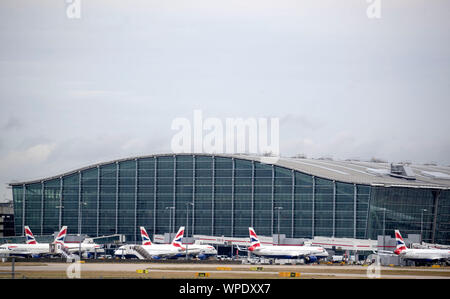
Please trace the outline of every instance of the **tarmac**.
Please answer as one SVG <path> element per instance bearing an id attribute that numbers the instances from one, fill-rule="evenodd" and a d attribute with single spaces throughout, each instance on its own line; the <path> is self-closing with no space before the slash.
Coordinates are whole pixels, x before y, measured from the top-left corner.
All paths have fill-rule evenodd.
<path id="1" fill-rule="evenodd" d="M 404 279 L 450 279 L 450 267 L 436 268 L 389 267 L 381 266 L 377 268 L 352 265 L 264 265 L 230 264 L 223 263 L 211 264 L 197 264 L 189 263 L 185 264 L 145 263 L 90 263 L 88 262 L 79 264 L 81 273 L 86 272 L 112 272 L 135 273 L 139 270 L 144 269 L 152 273 L 160 273 L 162 277 L 170 273 L 186 274 L 186 278 L 194 277 L 195 273 L 205 271 L 212 274 L 219 274 L 236 275 L 236 278 L 243 274 L 251 278 L 275 277 L 281 272 L 298 272 L 303 277 L 313 276 L 319 278 L 371 278 Z M 45 264 L 35 263 L 32 265 L 21 264 L 15 264 L 15 271 L 20 272 L 40 272 L 44 278 L 46 272 L 65 272 L 74 263 L 51 263 Z M 0 262 L 0 272 L 6 272 L 11 271 L 11 263 L 3 265 Z M 262 267 L 261 271 L 254 271 L 254 267 Z"/>

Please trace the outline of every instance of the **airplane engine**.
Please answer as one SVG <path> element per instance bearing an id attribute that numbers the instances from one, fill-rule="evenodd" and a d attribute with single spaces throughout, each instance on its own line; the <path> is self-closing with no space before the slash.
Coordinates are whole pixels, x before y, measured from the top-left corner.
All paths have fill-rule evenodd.
<path id="1" fill-rule="evenodd" d="M 207 256 L 205 254 L 201 253 L 197 256 L 200 260 L 203 260 L 207 258 Z"/>
<path id="2" fill-rule="evenodd" d="M 306 258 L 306 261 L 309 263 L 313 263 L 318 261 L 318 258 L 315 256 L 310 256 Z"/>
<path id="3" fill-rule="evenodd" d="M 82 256 L 85 258 L 90 258 L 94 255 L 93 254 L 89 252 L 85 252 L 85 254 L 84 252 Z"/>
<path id="4" fill-rule="evenodd" d="M 38 254 L 32 254 L 32 256 L 31 254 L 32 258 L 38 258 L 42 257 Z"/>
<path id="5" fill-rule="evenodd" d="M 152 259 L 159 260 L 162 258 L 159 256 L 152 256 Z"/>

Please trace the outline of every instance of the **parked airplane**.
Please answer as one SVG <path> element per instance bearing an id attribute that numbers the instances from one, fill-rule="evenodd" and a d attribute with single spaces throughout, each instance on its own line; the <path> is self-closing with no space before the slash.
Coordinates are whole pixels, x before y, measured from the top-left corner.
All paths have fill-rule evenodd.
<path id="1" fill-rule="evenodd" d="M 0 246 L 0 255 L 17 256 L 27 256 L 38 257 L 44 255 L 50 255 L 50 243 L 38 243 L 34 237 L 29 227 L 25 225 L 26 244 L 9 244 L 7 243 Z M 63 226 L 55 239 L 53 243 L 57 243 L 59 238 L 64 237 L 67 232 L 67 226 Z"/>
<path id="2" fill-rule="evenodd" d="M 403 239 L 399 231 L 400 230 L 395 230 L 395 235 L 397 244 L 396 249 L 394 253 L 402 258 L 407 260 L 411 260 L 419 262 L 429 262 L 448 261 L 450 257 L 450 250 L 446 249 L 447 250 L 441 249 L 411 249 L 407 248 Z"/>
<path id="3" fill-rule="evenodd" d="M 315 262 L 320 258 L 328 256 L 327 252 L 324 248 L 317 246 L 311 246 L 307 245 L 301 246 L 282 246 L 284 245 L 271 246 L 261 245 L 261 244 L 253 228 L 249 227 L 250 241 L 251 246 L 247 249 L 258 256 L 263 256 L 273 258 L 293 258 L 295 259 L 300 258 L 304 258 L 308 262 Z"/>
<path id="4" fill-rule="evenodd" d="M 70 253 L 79 252 L 81 249 L 81 254 L 85 253 L 83 254 L 90 255 L 88 254 L 94 252 L 102 247 L 101 246 L 101 245 L 94 243 L 92 243 L 85 241 L 80 244 L 81 243 L 65 243 L 65 238 L 67 234 L 67 226 L 64 226 L 65 229 L 60 231 L 56 238 L 54 243 L 58 243 L 65 247 Z"/>
<path id="5" fill-rule="evenodd" d="M 149 236 L 144 227 L 140 227 L 140 229 L 142 240 L 142 245 L 125 245 L 121 246 L 115 251 L 115 255 L 124 257 L 135 256 L 132 252 L 136 251 L 145 257 L 156 259 L 165 258 L 171 258 L 175 257 L 180 256 L 184 253 L 185 249 L 182 245 L 182 239 L 184 232 L 184 227 L 182 226 L 178 231 L 173 240 L 171 244 L 153 244 L 150 240 Z"/>

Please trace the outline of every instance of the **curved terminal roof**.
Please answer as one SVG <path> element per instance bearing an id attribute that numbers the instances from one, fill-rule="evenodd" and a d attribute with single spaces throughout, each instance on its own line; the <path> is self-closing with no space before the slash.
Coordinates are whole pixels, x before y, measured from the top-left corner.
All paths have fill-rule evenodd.
<path id="1" fill-rule="evenodd" d="M 390 174 L 391 164 L 350 160 L 341 161 L 314 159 L 280 157 L 273 160 L 274 165 L 291 169 L 314 176 L 342 182 L 369 185 L 373 186 L 396 187 L 426 188 L 445 189 L 450 189 L 450 167 L 433 165 L 407 164 L 407 166 L 412 172 L 414 179 L 410 179 L 395 177 Z M 163 154 L 133 157 L 106 162 L 92 165 L 55 176 L 37 180 L 10 183 L 10 186 L 14 186 L 41 182 L 59 178 L 85 170 L 101 166 L 124 161 L 154 157 L 181 155 L 210 156 L 234 158 L 266 163 L 266 157 L 237 154 L 208 154 L 184 153 L 182 154 Z"/>

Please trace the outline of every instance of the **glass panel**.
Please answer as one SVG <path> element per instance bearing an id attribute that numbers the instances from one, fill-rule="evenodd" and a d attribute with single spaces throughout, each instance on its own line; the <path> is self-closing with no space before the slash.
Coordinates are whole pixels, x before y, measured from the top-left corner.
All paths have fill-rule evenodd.
<path id="1" fill-rule="evenodd" d="M 231 222 L 232 214 L 232 206 L 231 202 L 232 198 L 232 175 L 233 163 L 231 158 L 215 157 L 215 192 L 214 209 L 215 221 L 214 234 L 219 236 L 223 235 L 226 236 L 230 236 L 232 232 Z"/>
<path id="2" fill-rule="evenodd" d="M 99 235 L 110 235 L 115 233 L 115 223 L 116 201 L 116 177 L 117 167 L 115 163 L 111 164 L 108 164 L 100 167 L 100 204 L 99 227 Z"/>
<path id="3" fill-rule="evenodd" d="M 364 239 L 366 238 L 367 218 L 367 214 L 369 206 L 370 192 L 370 186 L 357 185 L 357 200 L 356 205 L 357 203 L 356 212 L 356 238 Z"/>
<path id="4" fill-rule="evenodd" d="M 60 195 L 60 179 L 52 180 L 44 183 L 44 212 L 43 235 L 50 235 L 59 230 L 59 217 Z"/>
<path id="5" fill-rule="evenodd" d="M 196 177 L 195 182 L 195 234 L 203 234 L 208 235 L 212 234 L 212 205 L 213 193 L 212 186 L 213 182 L 212 179 L 213 175 L 212 171 L 213 161 L 212 157 L 204 156 L 195 156 L 195 173 Z M 192 211 L 188 217 L 192 224 Z"/>
<path id="6" fill-rule="evenodd" d="M 78 234 L 78 222 L 79 200 L 79 175 L 80 174 L 76 173 L 63 178 L 63 182 L 62 215 L 62 226 L 68 226 L 68 233 L 73 234 Z"/>
<path id="7" fill-rule="evenodd" d="M 41 197 L 42 186 L 39 182 L 35 184 L 27 185 L 26 188 L 25 214 L 25 225 L 30 227 L 31 231 L 38 236 L 41 232 L 41 202 L 42 204 Z"/>
<path id="8" fill-rule="evenodd" d="M 173 156 L 163 156 L 157 158 L 157 184 L 156 193 L 157 197 L 156 202 L 156 228 L 155 234 L 162 234 L 171 232 L 175 233 L 177 229 L 175 226 L 173 217 L 174 213 L 173 209 L 169 208 L 174 206 L 174 160 Z"/>
<path id="9" fill-rule="evenodd" d="M 382 235 L 384 230 L 387 235 L 394 236 L 394 230 L 399 229 L 403 235 L 412 234 L 420 234 L 422 227 L 424 241 L 431 240 L 432 225 L 433 219 L 432 214 L 434 201 L 433 190 L 409 188 L 389 187 L 391 188 L 375 187 L 372 190 L 372 197 L 370 207 L 369 232 L 369 238 L 376 239 L 378 235 Z M 422 212 L 425 208 L 427 211 L 423 213 L 423 223 L 422 220 Z"/>
<path id="10" fill-rule="evenodd" d="M 252 162 L 247 160 L 235 159 L 235 172 L 234 217 L 234 231 L 233 236 L 240 237 L 248 237 L 248 229 L 251 225 L 252 193 Z"/>
<path id="11" fill-rule="evenodd" d="M 275 177 L 274 196 L 274 233 L 278 233 L 278 226 L 280 230 L 280 234 L 285 234 L 287 238 L 292 236 L 292 171 L 288 169 L 279 167 L 275 167 L 274 170 Z M 278 225 L 278 214 L 280 217 L 280 222 Z M 278 211 L 277 207 L 281 207 L 282 209 Z"/>
<path id="12" fill-rule="evenodd" d="M 134 160 L 119 162 L 119 167 L 118 210 L 118 233 L 126 235 L 127 239 L 131 240 L 136 236 L 136 231 L 134 219 L 135 215 L 135 197 L 136 179 L 135 181 L 136 173 L 136 161 Z"/>
<path id="13" fill-rule="evenodd" d="M 23 233 L 24 229 L 22 223 L 23 225 L 23 200 L 24 190 L 23 186 L 13 186 L 13 190 L 14 212 L 14 222 L 15 234 L 16 236 L 24 234 Z"/>
<path id="14" fill-rule="evenodd" d="M 295 186 L 294 209 L 294 237 L 311 238 L 312 236 L 312 219 L 313 204 L 313 181 L 312 176 L 304 174 L 299 172 L 295 172 Z"/>
<path id="15" fill-rule="evenodd" d="M 450 191 L 446 190 L 439 193 L 436 190 L 434 196 L 439 196 L 438 202 L 437 215 L 436 227 L 435 238 L 435 243 L 440 244 L 449 244 L 450 240 Z M 423 218 L 423 241 L 431 243 L 432 234 L 431 229 L 432 229 L 433 215 L 433 210 L 428 209 L 427 211 L 424 211 Z"/>
<path id="16" fill-rule="evenodd" d="M 335 237 L 342 237 L 353 238 L 354 234 L 354 185 L 336 182 L 336 200 L 335 209 L 336 213 L 335 220 Z"/>
<path id="17" fill-rule="evenodd" d="M 272 167 L 271 165 L 259 163 L 255 162 L 255 177 L 254 184 L 255 182 L 254 203 L 254 227 L 258 235 L 267 236 L 272 236 Z"/>
<path id="18" fill-rule="evenodd" d="M 148 234 L 152 239 L 153 231 L 153 223 L 154 217 L 153 213 L 154 209 L 154 195 L 155 187 L 154 189 L 155 181 L 154 175 L 155 173 L 155 158 L 150 158 L 138 159 L 138 187 L 137 210 L 137 227 L 144 226 L 146 229 Z M 139 232 L 137 232 L 136 240 L 141 242 L 141 237 Z"/>
<path id="19" fill-rule="evenodd" d="M 332 236 L 333 216 L 333 182 L 329 180 L 319 178 L 315 178 L 315 197 L 314 202 L 315 206 L 314 227 L 314 236 L 323 236 L 330 237 Z"/>

